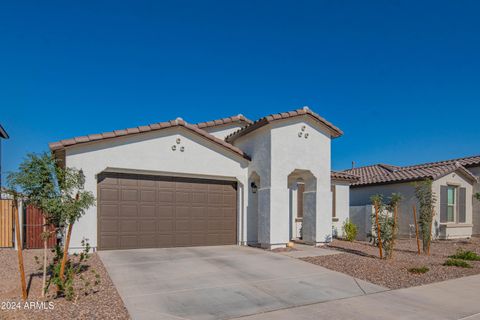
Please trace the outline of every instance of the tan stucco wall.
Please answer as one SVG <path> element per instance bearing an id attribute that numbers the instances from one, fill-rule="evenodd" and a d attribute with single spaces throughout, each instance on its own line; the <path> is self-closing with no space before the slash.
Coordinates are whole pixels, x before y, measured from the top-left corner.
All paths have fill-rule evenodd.
<path id="1" fill-rule="evenodd" d="M 435 207 L 435 211 L 436 215 L 434 224 L 435 228 L 436 236 L 447 239 L 454 238 L 461 238 L 470 237 L 472 234 L 472 184 L 461 174 L 457 172 L 454 172 L 434 181 L 433 184 L 433 190 L 437 197 L 437 201 Z M 466 188 L 466 224 L 452 223 L 440 223 L 440 185 L 454 185 Z"/>
<path id="2" fill-rule="evenodd" d="M 452 173 L 434 181 L 432 187 L 437 199 L 435 207 L 435 212 L 433 234 L 441 238 L 461 238 L 470 237 L 472 233 L 472 184 L 462 175 L 458 173 Z M 412 182 L 407 183 L 391 184 L 360 187 L 351 187 L 350 202 L 350 206 L 362 206 L 371 204 L 370 197 L 376 194 L 382 194 L 387 202 L 389 196 L 393 193 L 399 193 L 404 197 L 399 207 L 399 237 L 405 237 L 414 236 L 414 229 L 410 227 L 414 225 L 413 212 L 413 206 L 417 206 L 417 216 L 418 212 L 417 200 L 415 194 L 415 188 Z M 452 184 L 466 188 L 466 224 L 446 224 L 440 225 L 440 185 Z"/>

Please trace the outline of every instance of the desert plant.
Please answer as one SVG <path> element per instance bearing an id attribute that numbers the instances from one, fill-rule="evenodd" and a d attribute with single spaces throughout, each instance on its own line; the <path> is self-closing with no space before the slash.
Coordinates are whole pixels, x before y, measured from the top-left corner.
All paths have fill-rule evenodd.
<path id="1" fill-rule="evenodd" d="M 384 207 L 383 200 L 383 196 L 379 194 L 371 196 L 371 201 L 373 205 L 375 210 L 372 219 L 373 221 L 374 219 L 375 226 L 372 233 L 371 237 L 374 244 L 378 246 L 379 250 L 379 256 L 381 260 L 383 257 L 382 247 L 383 245 L 382 238 L 382 234 L 380 218 L 381 212 L 383 212 Z"/>
<path id="2" fill-rule="evenodd" d="M 84 190 L 85 179 L 82 171 L 72 168 L 65 167 L 58 164 L 55 158 L 50 154 L 45 152 L 41 154 L 29 154 L 25 160 L 21 163 L 17 172 L 10 173 L 7 178 L 8 184 L 12 192 L 19 193 L 20 189 L 27 202 L 35 206 L 44 212 L 45 220 L 45 224 L 51 224 L 55 225 L 63 240 L 64 245 L 62 263 L 61 261 L 59 275 L 61 279 L 63 278 L 72 228 L 74 223 L 85 213 L 85 210 L 94 204 L 95 199 L 92 193 Z M 44 276 L 46 273 L 46 244 L 44 247 Z M 44 236 L 44 244 L 48 237 Z"/>
<path id="3" fill-rule="evenodd" d="M 425 266 L 421 267 L 416 267 L 410 268 L 407 270 L 411 273 L 418 274 L 423 274 L 429 271 L 429 268 Z"/>
<path id="4" fill-rule="evenodd" d="M 398 209 L 399 205 L 403 198 L 403 196 L 399 193 L 393 193 L 390 197 L 389 202 L 387 206 L 387 210 L 390 212 L 393 212 L 393 222 L 392 226 L 391 239 L 388 250 L 388 254 L 389 258 L 392 258 L 393 256 L 394 249 L 395 245 L 395 241 L 397 237 L 398 231 Z"/>
<path id="5" fill-rule="evenodd" d="M 351 220 L 347 218 L 344 222 L 342 227 L 344 235 L 344 238 L 348 241 L 354 241 L 357 235 L 357 227 Z"/>
<path id="6" fill-rule="evenodd" d="M 386 258 L 392 258 L 396 236 L 398 231 L 398 206 L 402 199 L 402 195 L 394 192 L 388 199 L 388 203 L 385 205 L 383 195 L 378 194 L 371 197 L 371 201 L 375 208 L 375 212 L 371 215 L 372 225 L 375 226 L 369 236 L 374 245 L 379 247 L 379 250 L 385 251 Z"/>
<path id="7" fill-rule="evenodd" d="M 16 194 L 20 194 L 26 203 L 40 209 L 43 214 L 43 230 L 41 237 L 44 243 L 43 264 L 42 296 L 44 295 L 46 283 L 47 253 L 47 241 L 52 234 L 46 231 L 46 225 L 49 224 L 59 225 L 61 218 L 61 212 L 57 203 L 58 197 L 58 193 L 56 189 L 55 173 L 56 169 L 55 160 L 48 153 L 38 154 L 28 154 L 24 161 L 20 164 L 17 172 L 10 173 L 7 178 L 9 189 Z"/>
<path id="8" fill-rule="evenodd" d="M 445 261 L 444 266 L 452 266 L 464 268 L 472 268 L 472 265 L 465 261 L 464 260 L 456 259 L 449 258 L 449 259 Z"/>
<path id="9" fill-rule="evenodd" d="M 415 194 L 419 204 L 419 224 L 421 232 L 423 248 L 424 253 L 429 254 L 432 231 L 432 227 L 433 217 L 435 213 L 434 211 L 434 207 L 436 200 L 436 196 L 432 189 L 432 179 L 428 179 L 423 181 L 415 183 Z"/>
<path id="10" fill-rule="evenodd" d="M 480 255 L 472 251 L 466 251 L 460 248 L 459 248 L 454 255 L 449 256 L 449 258 L 456 259 L 472 261 L 480 261 Z"/>
<path id="11" fill-rule="evenodd" d="M 53 262 L 49 265 L 48 269 L 50 277 L 46 289 L 52 284 L 56 285 L 59 290 L 57 290 L 57 295 L 64 295 L 66 300 L 71 301 L 81 294 L 88 295 L 95 291 L 96 286 L 100 284 L 100 275 L 93 269 L 90 270 L 94 277 L 93 283 L 84 275 L 88 268 L 87 264 L 86 264 L 90 257 L 90 250 L 91 248 L 87 240 L 82 240 L 83 251 L 78 254 L 74 254 L 72 258 L 68 258 L 65 265 L 64 277 L 62 279 L 60 271 L 63 259 L 63 248 L 58 245 L 52 250 L 54 254 Z M 79 280 L 76 281 L 77 277 Z"/>

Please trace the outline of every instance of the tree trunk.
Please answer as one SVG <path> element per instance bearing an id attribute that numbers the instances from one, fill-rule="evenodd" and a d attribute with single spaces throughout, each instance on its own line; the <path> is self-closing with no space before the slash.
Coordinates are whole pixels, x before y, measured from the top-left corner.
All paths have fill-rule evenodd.
<path id="1" fill-rule="evenodd" d="M 63 256 L 62 259 L 60 271 L 60 278 L 63 282 L 64 279 L 64 275 L 65 267 L 67 261 L 69 245 L 73 224 L 74 223 L 70 223 L 68 226 L 66 240 L 64 246 Z"/>
<path id="2" fill-rule="evenodd" d="M 48 241 L 47 232 L 46 220 L 43 216 L 43 237 L 44 245 L 43 270 L 42 287 L 42 291 L 41 296 L 44 297 L 45 295 L 46 282 L 47 264 Z"/>
<path id="3" fill-rule="evenodd" d="M 398 213 L 398 206 L 395 206 L 394 211 L 394 218 L 392 234 L 391 246 L 390 253 L 390 258 L 393 258 L 394 249 L 395 245 L 395 242 L 397 234 L 397 230 L 398 226 L 397 227 Z"/>
<path id="4" fill-rule="evenodd" d="M 418 228 L 418 224 L 416 214 L 416 208 L 417 207 L 413 206 L 413 216 L 415 225 L 416 239 L 417 243 L 418 255 L 422 254 L 421 253 L 420 248 L 419 231 Z"/>
<path id="5" fill-rule="evenodd" d="M 375 217 L 377 228 L 377 234 L 379 250 L 380 259 L 383 259 L 382 244 L 381 235 L 381 231 L 380 227 L 379 218 L 378 219 L 379 212 L 378 205 L 375 205 Z"/>
<path id="6" fill-rule="evenodd" d="M 429 231 L 428 244 L 427 251 L 427 255 L 430 255 L 430 249 L 432 238 L 432 232 L 434 220 L 433 221 L 434 214 L 434 210 L 432 207 L 431 217 L 431 221 Z"/>
<path id="7" fill-rule="evenodd" d="M 15 225 L 15 232 L 17 247 L 18 260 L 20 277 L 22 289 L 22 295 L 23 301 L 26 301 L 27 297 L 27 292 L 25 276 L 24 264 L 23 257 L 22 244 L 20 234 L 20 230 L 19 215 L 17 199 L 15 199 L 12 204 L 14 208 L 13 213 L 14 213 Z"/>

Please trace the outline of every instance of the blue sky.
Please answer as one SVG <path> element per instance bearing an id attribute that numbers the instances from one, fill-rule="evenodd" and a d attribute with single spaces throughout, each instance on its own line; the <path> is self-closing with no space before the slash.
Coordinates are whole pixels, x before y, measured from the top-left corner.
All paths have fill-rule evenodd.
<path id="1" fill-rule="evenodd" d="M 401 165 L 476 154 L 480 154 L 480 1 L 470 1 L 132 1 L 115 1 L 36 1 L 3 1 L 0 5 L 0 121 L 12 138 L 3 142 L 3 171 L 14 170 L 26 153 L 46 150 L 48 142 L 75 136 L 124 128 L 182 117 L 189 122 L 204 121 L 241 113 L 252 119 L 268 114 L 308 106 L 344 130 L 346 135 L 332 142 L 333 168 L 340 169 L 349 168 L 353 160 L 359 165 L 381 162 Z"/>

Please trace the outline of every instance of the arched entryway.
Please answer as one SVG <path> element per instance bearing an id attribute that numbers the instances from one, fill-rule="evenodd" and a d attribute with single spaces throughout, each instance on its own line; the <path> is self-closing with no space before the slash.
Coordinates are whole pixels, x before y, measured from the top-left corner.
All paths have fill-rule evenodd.
<path id="1" fill-rule="evenodd" d="M 295 169 L 288 176 L 289 200 L 289 240 L 301 240 L 307 242 L 314 241 L 315 230 L 316 200 L 316 177 L 308 170 Z"/>

